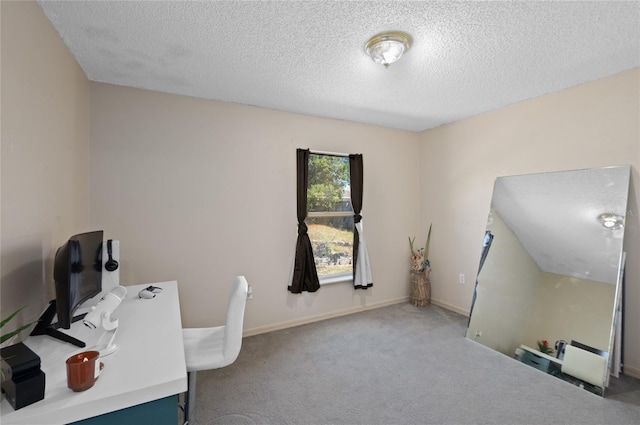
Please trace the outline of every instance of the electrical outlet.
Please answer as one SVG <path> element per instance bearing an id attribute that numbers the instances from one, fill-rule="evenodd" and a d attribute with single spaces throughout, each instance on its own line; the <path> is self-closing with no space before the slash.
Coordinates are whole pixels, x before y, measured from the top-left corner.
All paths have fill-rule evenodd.
<path id="1" fill-rule="evenodd" d="M 459 275 L 459 283 L 461 284 L 465 284 L 465 274 L 461 273 Z"/>

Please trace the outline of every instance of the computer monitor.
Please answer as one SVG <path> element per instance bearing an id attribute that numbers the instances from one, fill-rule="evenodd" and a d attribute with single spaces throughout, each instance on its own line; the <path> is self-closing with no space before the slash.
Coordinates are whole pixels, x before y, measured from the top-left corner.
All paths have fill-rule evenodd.
<path id="1" fill-rule="evenodd" d="M 53 272 L 56 298 L 51 301 L 49 306 L 30 335 L 41 335 L 45 334 L 81 347 L 85 347 L 85 343 L 57 330 L 58 328 L 69 329 L 72 323 L 84 317 L 84 315 L 74 316 L 76 309 L 83 303 L 101 292 L 102 288 L 102 257 L 103 231 L 100 230 L 71 236 L 68 241 L 57 250 L 54 261 L 54 268 Z M 55 315 L 57 315 L 57 323 L 52 323 Z"/>

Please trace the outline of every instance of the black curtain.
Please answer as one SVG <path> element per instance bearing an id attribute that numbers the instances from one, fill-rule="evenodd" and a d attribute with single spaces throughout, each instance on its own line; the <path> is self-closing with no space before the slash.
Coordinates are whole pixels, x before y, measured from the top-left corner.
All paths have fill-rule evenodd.
<path id="1" fill-rule="evenodd" d="M 288 290 L 293 293 L 301 293 L 302 291 L 315 292 L 320 288 L 320 285 L 314 260 L 311 243 L 309 238 L 305 221 L 307 214 L 307 197 L 308 175 L 309 150 L 297 149 L 297 209 L 298 231 L 296 246 L 294 267 L 291 285 L 288 286 Z"/>
<path id="2" fill-rule="evenodd" d="M 353 253 L 353 273 L 354 287 L 357 289 L 366 289 L 374 284 L 370 282 L 363 283 L 356 283 L 356 275 L 360 237 L 358 230 L 355 226 L 363 220 L 361 214 L 363 195 L 363 158 L 362 154 L 350 154 L 349 157 L 350 172 L 351 200 L 354 213 L 354 230 Z"/>

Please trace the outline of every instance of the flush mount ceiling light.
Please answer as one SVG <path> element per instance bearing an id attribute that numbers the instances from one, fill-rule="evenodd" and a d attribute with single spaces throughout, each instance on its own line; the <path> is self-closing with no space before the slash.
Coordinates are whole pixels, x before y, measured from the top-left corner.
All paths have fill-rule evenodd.
<path id="1" fill-rule="evenodd" d="M 411 46 L 412 40 L 411 36 L 406 33 L 397 31 L 380 33 L 372 37 L 365 45 L 365 51 L 375 62 L 383 65 L 386 67 L 400 59 L 403 54 L 408 51 Z"/>
<path id="2" fill-rule="evenodd" d="M 606 228 L 614 230 L 615 229 L 619 229 L 623 227 L 624 220 L 621 216 L 611 213 L 604 213 L 597 217 L 601 224 Z"/>

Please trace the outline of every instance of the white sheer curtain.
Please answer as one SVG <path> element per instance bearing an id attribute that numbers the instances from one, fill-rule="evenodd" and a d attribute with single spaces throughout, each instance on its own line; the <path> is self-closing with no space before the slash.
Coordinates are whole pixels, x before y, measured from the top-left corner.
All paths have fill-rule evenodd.
<path id="1" fill-rule="evenodd" d="M 362 207 L 363 189 L 363 162 L 361 153 L 349 155 L 351 188 L 351 199 L 354 212 L 354 224 L 355 226 L 353 250 L 354 254 L 354 267 L 353 278 L 354 288 L 359 289 L 366 289 L 373 286 L 372 276 L 369 258 L 364 235 L 361 212 Z"/>
<path id="2" fill-rule="evenodd" d="M 355 264 L 354 279 L 354 287 L 366 288 L 373 285 L 369 258 L 363 231 L 362 221 L 361 221 L 355 225 L 359 239 L 359 246 L 357 256 L 357 260 Z"/>

